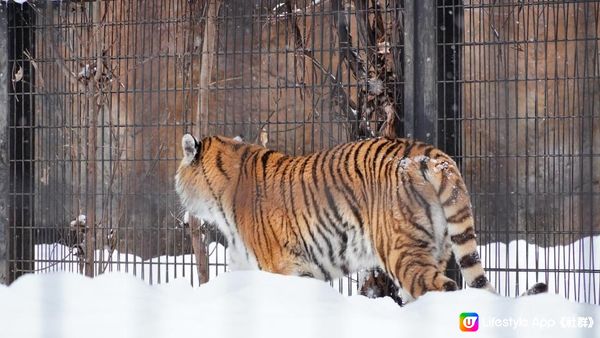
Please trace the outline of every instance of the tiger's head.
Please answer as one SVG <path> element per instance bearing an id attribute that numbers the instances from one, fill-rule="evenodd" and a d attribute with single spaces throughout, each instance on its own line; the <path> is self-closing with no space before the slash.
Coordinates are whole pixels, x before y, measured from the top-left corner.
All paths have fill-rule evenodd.
<path id="1" fill-rule="evenodd" d="M 236 178 L 239 172 L 240 164 L 239 155 L 240 149 L 247 146 L 238 139 L 231 139 L 218 136 L 206 137 L 200 141 L 190 134 L 185 134 L 182 138 L 181 144 L 183 153 L 183 157 L 178 168 L 175 178 L 175 186 L 183 207 L 193 215 L 208 221 L 219 221 L 213 218 L 220 214 L 217 208 L 227 201 L 232 179 Z"/>

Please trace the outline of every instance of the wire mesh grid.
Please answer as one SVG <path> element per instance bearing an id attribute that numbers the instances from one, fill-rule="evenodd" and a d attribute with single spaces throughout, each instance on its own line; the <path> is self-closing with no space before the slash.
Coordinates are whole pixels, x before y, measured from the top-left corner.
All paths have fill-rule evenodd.
<path id="1" fill-rule="evenodd" d="M 108 1 L 11 4 L 9 8 L 10 122 L 9 126 L 10 178 L 11 279 L 28 272 L 67 270 L 93 275 L 114 270 L 131 272 L 153 284 L 183 277 L 198 283 L 193 240 L 173 188 L 173 176 L 178 162 L 180 137 L 186 130 L 199 134 L 241 135 L 245 140 L 295 155 L 316 151 L 347 141 L 383 135 L 404 135 L 404 66 L 404 1 L 317 0 L 307 1 L 207 1 Z M 549 282 L 551 289 L 573 300 L 600 303 L 600 262 L 593 238 L 600 233 L 600 223 L 593 206 L 600 205 L 600 177 L 598 87 L 599 2 L 512 2 L 437 0 L 436 5 L 438 116 L 438 145 L 458 160 L 471 192 L 484 265 L 499 293 L 516 296 L 537 281 Z M 227 256 L 218 233 L 209 232 L 208 258 L 211 277 L 226 270 Z M 340 292 L 356 293 L 357 275 L 335 283 Z"/>
<path id="2" fill-rule="evenodd" d="M 599 2 L 527 1 L 504 2 L 484 1 L 438 1 L 438 52 L 440 57 L 438 78 L 440 101 L 440 130 L 446 149 L 460 161 L 473 201 L 483 262 L 497 290 L 503 294 L 518 295 L 537 281 L 548 282 L 551 292 L 556 292 L 578 301 L 598 303 L 600 297 L 598 239 L 600 223 L 594 206 L 600 205 L 599 164 L 600 128 L 599 93 Z"/>
<path id="3" fill-rule="evenodd" d="M 32 3 L 13 10 L 9 18 L 9 34 L 12 44 L 10 62 L 14 74 L 24 73 L 22 78 L 13 77 L 12 104 L 11 172 L 15 180 L 10 194 L 12 209 L 14 276 L 33 271 L 73 270 L 91 275 L 116 269 L 132 272 L 151 282 L 163 281 L 191 274 L 195 267 L 189 255 L 190 243 L 185 231 L 178 223 L 179 211 L 173 189 L 172 177 L 177 164 L 176 144 L 189 124 L 189 115 L 195 96 L 192 83 L 194 48 L 196 9 L 186 1 L 152 2 L 103 1 L 99 2 Z"/>

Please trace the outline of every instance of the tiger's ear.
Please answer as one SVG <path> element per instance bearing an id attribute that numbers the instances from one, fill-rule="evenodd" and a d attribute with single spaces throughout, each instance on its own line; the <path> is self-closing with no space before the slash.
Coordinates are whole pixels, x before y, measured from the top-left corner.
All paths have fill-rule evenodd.
<path id="1" fill-rule="evenodd" d="M 185 134 L 182 138 L 183 159 L 184 163 L 188 164 L 192 163 L 196 156 L 197 155 L 199 143 L 198 142 L 191 134 Z"/>
<path id="2" fill-rule="evenodd" d="M 242 135 L 237 135 L 239 136 L 235 136 L 233 139 L 234 141 L 239 142 L 244 142 L 242 137 L 240 136 Z"/>

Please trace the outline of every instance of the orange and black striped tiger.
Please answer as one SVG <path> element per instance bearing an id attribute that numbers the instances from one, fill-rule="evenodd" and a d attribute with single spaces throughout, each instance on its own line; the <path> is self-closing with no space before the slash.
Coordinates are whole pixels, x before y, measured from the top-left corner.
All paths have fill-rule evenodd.
<path id="1" fill-rule="evenodd" d="M 259 269 L 281 274 L 307 276 L 327 280 L 363 269 L 382 267 L 400 288 L 402 300 L 411 300 L 431 290 L 456 290 L 457 284 L 443 274 L 452 251 L 469 286 L 493 290 L 484 273 L 477 250 L 472 210 L 467 189 L 455 162 L 447 155 L 432 146 L 411 140 L 379 138 L 343 144 L 326 151 L 295 157 L 257 146 L 218 136 L 206 137 L 200 142 L 187 133 L 182 140 L 184 156 L 176 175 L 176 188 L 183 205 L 192 214 L 216 225 L 228 239 L 232 269 Z"/>

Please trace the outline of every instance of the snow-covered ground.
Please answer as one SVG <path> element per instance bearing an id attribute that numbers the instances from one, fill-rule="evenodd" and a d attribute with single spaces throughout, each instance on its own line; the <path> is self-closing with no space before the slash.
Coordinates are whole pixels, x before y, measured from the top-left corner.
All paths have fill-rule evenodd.
<path id="1" fill-rule="evenodd" d="M 521 241 L 512 241 L 508 245 L 501 243 L 492 243 L 478 247 L 482 260 L 492 283 L 500 294 L 513 297 L 520 295 L 537 282 L 548 283 L 550 292 L 559 294 L 572 300 L 592 303 L 600 301 L 600 246 L 600 235 L 593 238 L 584 238 L 569 245 L 543 248 Z M 139 257 L 105 250 L 97 250 L 95 259 L 98 263 L 95 271 L 106 272 L 116 271 L 131 273 L 151 284 L 170 282 L 175 279 L 185 279 L 195 284 L 198 279 L 194 255 L 164 256 L 144 260 Z M 78 263 L 70 248 L 59 244 L 35 246 L 35 270 L 41 273 L 57 271 L 78 271 Z M 220 245 L 214 243 L 209 246 L 210 279 L 225 272 L 226 250 Z M 345 294 L 356 294 L 358 277 L 350 279 L 343 279 L 332 283 L 335 289 Z"/>
<path id="2" fill-rule="evenodd" d="M 287 337 L 463 337 L 471 335 L 475 337 L 600 337 L 600 307 L 568 301 L 557 295 L 545 294 L 514 299 L 501 297 L 482 290 L 469 289 L 450 293 L 432 292 L 401 308 L 389 298 L 370 299 L 360 296 L 345 296 L 334 290 L 328 284 L 313 279 L 278 275 L 255 271 L 223 273 L 201 287 L 192 288 L 187 279 L 151 286 L 130 274 L 108 273 L 93 279 L 70 273 L 32 274 L 20 278 L 9 287 L 0 286 L 0 336 L 10 338 L 44 338 L 189 337 Z M 459 316 L 465 312 L 478 314 L 478 329 L 476 333 L 462 332 L 459 327 Z"/>

